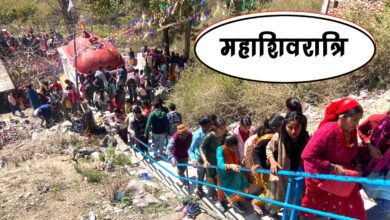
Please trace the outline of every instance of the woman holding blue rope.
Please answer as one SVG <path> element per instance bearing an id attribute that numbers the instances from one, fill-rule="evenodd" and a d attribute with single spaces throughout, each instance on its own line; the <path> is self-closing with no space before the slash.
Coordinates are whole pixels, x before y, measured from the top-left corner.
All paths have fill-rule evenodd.
<path id="1" fill-rule="evenodd" d="M 301 112 L 292 111 L 287 114 L 284 120 L 281 130 L 273 135 L 266 148 L 266 155 L 270 165 L 270 170 L 272 174 L 270 176 L 270 181 L 268 185 L 269 189 L 268 198 L 280 201 L 283 201 L 285 197 L 285 191 L 287 187 L 288 180 L 288 176 L 277 176 L 277 170 L 282 169 L 292 171 L 301 171 L 303 166 L 301 158 L 301 154 L 305 147 L 309 139 L 309 135 L 306 129 L 307 127 L 307 119 Z M 274 205 L 270 205 L 269 209 L 272 217 L 276 217 L 277 215 L 278 207 Z"/>
<path id="2" fill-rule="evenodd" d="M 216 118 L 214 121 L 214 127 L 212 131 L 206 135 L 202 141 L 200 148 L 201 155 L 204 162 L 204 166 L 206 169 L 206 177 L 208 183 L 216 185 L 220 185 L 220 182 L 217 176 L 217 172 L 215 168 L 210 168 L 209 165 L 216 166 L 217 164 L 217 158 L 216 153 L 219 146 L 224 143 L 225 133 L 226 135 L 227 129 L 226 122 L 221 118 Z M 216 206 L 222 211 L 226 210 L 224 202 L 224 195 L 222 190 L 217 190 L 217 191 L 213 188 L 209 186 L 208 193 L 208 197 L 216 202 Z"/>
<path id="3" fill-rule="evenodd" d="M 344 98 L 333 102 L 326 108 L 325 117 L 302 153 L 302 159 L 304 162 L 304 168 L 306 172 L 317 174 L 330 174 L 354 176 L 358 176 L 361 171 L 361 166 L 358 161 L 357 126 L 363 114 L 363 110 L 359 103 L 355 100 L 350 98 Z M 302 204 L 303 207 L 329 212 L 345 216 L 362 220 L 367 219 L 362 198 L 359 192 L 359 186 L 355 183 L 348 183 L 310 178 L 305 178 L 305 184 L 306 188 Z M 302 213 L 302 217 L 307 218 L 312 218 L 316 215 L 309 213 Z"/>
<path id="4" fill-rule="evenodd" d="M 233 190 L 242 191 L 249 193 L 249 183 L 247 179 L 246 173 L 241 173 L 239 169 L 241 165 L 239 153 L 239 143 L 238 138 L 234 135 L 226 137 L 225 144 L 218 147 L 217 152 L 217 166 L 218 168 L 217 173 L 221 188 L 222 187 L 228 188 Z M 227 198 L 228 203 L 234 207 L 238 212 L 243 214 L 247 211 L 241 203 L 244 199 L 243 195 L 235 194 L 230 192 L 224 191 Z"/>
<path id="5" fill-rule="evenodd" d="M 259 169 L 268 169 L 271 167 L 267 163 L 266 148 L 272 137 L 275 133 L 280 131 L 284 120 L 284 117 L 278 114 L 275 114 L 268 118 L 264 121 L 263 125 L 258 128 L 257 131 L 256 137 L 253 141 L 253 143 L 249 144 L 246 150 L 245 166 L 253 171 Z M 268 188 L 269 178 L 270 175 L 256 172 L 251 172 L 250 175 L 252 178 L 255 185 L 261 190 L 261 194 L 258 196 L 265 198 L 269 190 Z M 265 207 L 266 203 L 260 200 L 252 199 L 252 205 L 255 213 L 262 217 L 263 213 L 263 208 Z"/>

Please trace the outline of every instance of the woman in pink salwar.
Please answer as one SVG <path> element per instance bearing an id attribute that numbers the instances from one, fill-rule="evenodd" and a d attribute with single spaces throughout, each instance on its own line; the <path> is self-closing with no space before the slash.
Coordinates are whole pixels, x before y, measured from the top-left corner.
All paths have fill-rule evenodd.
<path id="1" fill-rule="evenodd" d="M 363 114 L 363 109 L 355 99 L 345 98 L 331 103 L 326 109 L 325 117 L 302 153 L 302 159 L 304 162 L 304 168 L 305 172 L 314 173 L 342 175 L 346 175 L 349 170 L 355 170 L 361 172 L 360 166 L 357 162 L 357 155 L 358 151 L 357 140 L 357 132 L 356 128 Z M 337 214 L 359 219 L 367 219 L 362 198 L 359 193 L 359 189 L 357 184 L 352 184 L 350 196 L 343 197 L 334 192 L 327 191 L 319 187 L 320 183 L 324 184 L 324 180 L 309 178 L 305 178 L 306 187 L 304 197 L 302 201 L 302 206 L 308 208 Z M 310 213 L 302 213 L 302 216 L 308 219 L 316 216 Z"/>

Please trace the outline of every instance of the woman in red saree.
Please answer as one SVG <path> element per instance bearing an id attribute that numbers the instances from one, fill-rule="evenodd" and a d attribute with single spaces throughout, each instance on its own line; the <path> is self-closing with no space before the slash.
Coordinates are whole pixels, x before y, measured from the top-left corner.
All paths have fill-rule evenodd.
<path id="1" fill-rule="evenodd" d="M 358 151 L 357 140 L 357 132 L 356 128 L 363 114 L 363 109 L 355 99 L 345 98 L 340 100 L 333 102 L 326 108 L 325 117 L 302 153 L 302 158 L 304 162 L 304 168 L 305 172 L 327 174 L 345 175 L 352 170 L 357 170 L 361 173 L 360 164 L 355 163 Z M 359 193 L 359 189 L 357 184 L 351 184 L 349 196 L 345 197 L 339 195 L 319 188 L 320 183 L 324 184 L 324 180 L 310 178 L 306 178 L 305 183 L 306 187 L 304 197 L 302 201 L 302 206 L 308 208 L 337 214 L 359 219 L 367 219 L 362 198 Z M 310 218 L 316 216 L 310 213 L 302 213 L 302 217 Z"/>
<path id="2" fill-rule="evenodd" d="M 371 161 L 377 162 L 383 159 L 383 154 L 384 156 L 389 148 L 390 150 L 390 136 L 388 135 L 385 137 L 372 137 L 377 132 L 378 126 L 390 118 L 390 109 L 388 112 L 380 114 L 374 114 L 370 116 L 363 122 L 359 126 L 357 131 L 359 136 L 362 141 L 362 145 L 361 145 L 359 150 L 360 160 L 362 164 L 362 167 L 364 171 L 364 176 L 367 176 L 369 174 L 369 170 L 365 170 Z M 376 141 L 375 138 L 382 139 Z M 382 129 L 387 129 L 386 127 Z"/>

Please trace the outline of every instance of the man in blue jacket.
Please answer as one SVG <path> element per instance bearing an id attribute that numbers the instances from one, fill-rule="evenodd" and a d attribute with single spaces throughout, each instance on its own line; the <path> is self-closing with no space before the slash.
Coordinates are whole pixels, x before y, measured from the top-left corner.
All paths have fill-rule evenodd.
<path id="1" fill-rule="evenodd" d="M 207 116 L 204 116 L 200 118 L 199 122 L 200 128 L 193 133 L 192 140 L 188 153 L 194 167 L 197 167 L 197 180 L 199 181 L 203 181 L 205 176 L 205 168 L 196 166 L 204 164 L 203 163 L 202 156 L 201 158 L 200 151 L 200 146 L 204 137 L 210 130 L 213 124 L 211 118 Z M 197 189 L 195 192 L 198 196 L 202 197 L 204 194 L 202 186 L 204 185 L 198 183 L 197 185 Z"/>
<path id="2" fill-rule="evenodd" d="M 52 115 L 52 106 L 49 104 L 46 104 L 42 105 L 37 109 L 34 112 L 34 116 L 37 117 L 41 118 L 41 126 L 43 126 L 43 124 L 46 120 L 46 125 L 47 129 L 49 127 L 51 123 L 50 124 L 50 119 Z"/>

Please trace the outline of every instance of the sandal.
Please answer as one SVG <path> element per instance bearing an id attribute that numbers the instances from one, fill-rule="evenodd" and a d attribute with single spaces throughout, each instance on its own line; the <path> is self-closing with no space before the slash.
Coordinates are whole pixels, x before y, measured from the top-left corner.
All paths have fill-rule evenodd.
<path id="1" fill-rule="evenodd" d="M 179 204 L 178 206 L 173 209 L 177 212 L 182 212 L 183 210 L 183 209 L 187 206 L 183 204 Z"/>
<path id="2" fill-rule="evenodd" d="M 255 204 L 253 199 L 251 203 L 252 204 L 254 211 L 258 216 L 263 216 L 264 214 L 263 210 L 262 210 L 261 206 Z"/>

